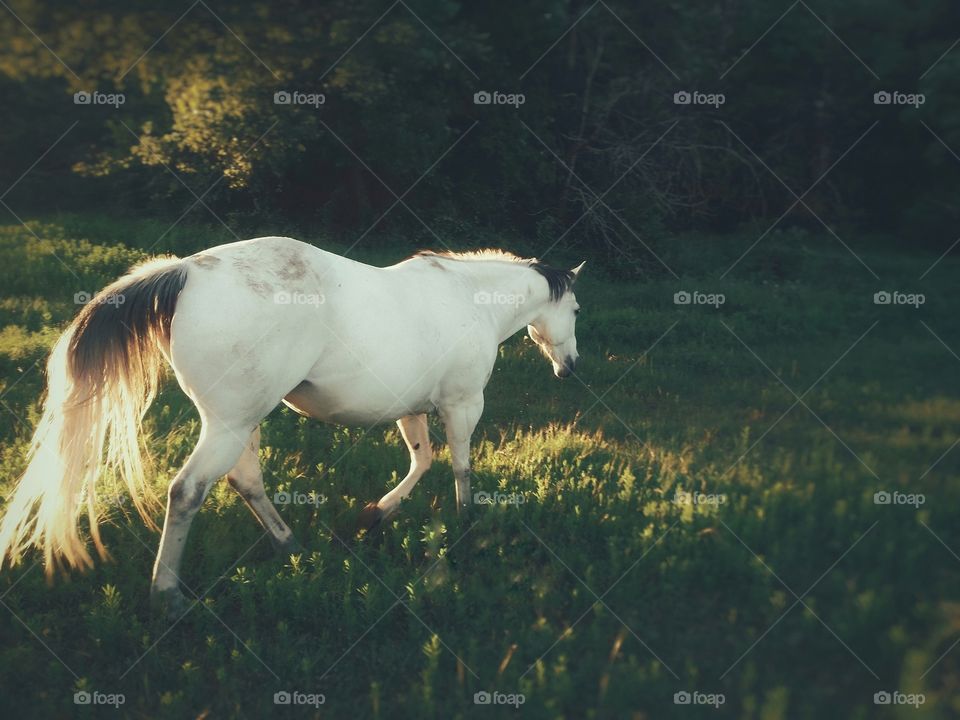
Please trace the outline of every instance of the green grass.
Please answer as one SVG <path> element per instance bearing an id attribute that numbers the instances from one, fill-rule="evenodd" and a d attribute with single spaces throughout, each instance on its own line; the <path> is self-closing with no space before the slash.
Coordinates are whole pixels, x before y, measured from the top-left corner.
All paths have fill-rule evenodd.
<path id="1" fill-rule="evenodd" d="M 358 508 L 382 495 L 406 471 L 406 453 L 394 427 L 335 429 L 278 409 L 264 422 L 261 452 L 268 490 L 318 491 L 326 503 L 280 508 L 308 553 L 277 559 L 247 508 L 223 483 L 217 486 L 193 525 L 182 580 L 203 601 L 175 625 L 150 614 L 147 586 L 158 537 L 120 506 L 106 507 L 105 539 L 115 559 L 49 587 L 32 560 L 0 577 L 0 683 L 10 717 L 94 717 L 107 711 L 73 705 L 73 693 L 82 688 L 124 694 L 123 717 L 273 717 L 275 691 L 324 693 L 324 706 L 280 711 L 310 717 L 757 718 L 954 717 L 960 710 L 960 649 L 941 658 L 960 634 L 960 449 L 949 452 L 960 431 L 960 341 L 952 292 L 960 262 L 949 257 L 919 281 L 935 259 L 863 242 L 855 250 L 883 280 L 879 282 L 832 238 L 773 232 L 721 281 L 719 276 L 760 234 L 680 238 L 661 256 L 682 278 L 660 274 L 634 280 L 592 259 L 578 286 L 580 378 L 558 382 L 530 342 L 517 336 L 506 343 L 486 393 L 486 410 L 474 439 L 474 489 L 522 494 L 522 505 L 475 508 L 467 519 L 453 511 L 453 479 L 439 424 L 431 419 L 437 458 L 408 501 L 379 537 L 356 541 L 351 530 Z M 8 492 L 17 478 L 42 391 L 42 360 L 57 332 L 76 311 L 73 294 L 111 281 L 167 228 L 167 223 L 73 216 L 16 226 L 0 227 L 4 296 L 0 304 L 1 485 Z M 148 415 L 159 493 L 189 452 L 200 428 L 194 409 L 170 382 Z M 218 226 L 178 226 L 153 249 L 186 253 L 233 238 Z M 873 305 L 873 292 L 884 289 L 926 293 L 920 309 Z M 874 706 L 876 690 L 925 693 L 920 710 Z M 725 293 L 721 308 L 676 306 L 672 295 L 680 289 Z M 351 255 L 382 264 L 400 259 L 414 242 L 357 248 Z M 475 691 L 525 694 L 521 710 L 474 705 Z M 673 704 L 675 691 L 725 694 L 720 710 Z M 923 507 L 875 505 L 879 490 L 924 493 Z M 723 504 L 681 505 L 676 493 L 723 494 Z M 301 233 L 299 237 L 333 248 L 346 246 Z"/>

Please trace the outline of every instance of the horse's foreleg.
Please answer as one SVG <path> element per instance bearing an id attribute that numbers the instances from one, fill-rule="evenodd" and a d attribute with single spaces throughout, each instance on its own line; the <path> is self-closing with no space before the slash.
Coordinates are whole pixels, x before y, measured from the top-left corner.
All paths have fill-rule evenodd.
<path id="1" fill-rule="evenodd" d="M 214 482 L 234 466 L 245 447 L 244 437 L 246 432 L 239 435 L 229 428 L 215 427 L 205 424 L 201 432 L 199 442 L 188 460 L 169 486 L 166 514 L 158 553 L 154 567 L 151 594 L 154 599 L 165 605 L 168 612 L 176 612 L 186 606 L 186 601 L 179 589 L 179 574 L 184 548 L 192 521 Z"/>
<path id="2" fill-rule="evenodd" d="M 426 414 L 401 417 L 397 423 L 410 454 L 411 463 L 408 473 L 396 486 L 376 503 L 369 503 L 360 515 L 359 524 L 360 529 L 370 530 L 398 510 L 402 500 L 407 497 L 421 477 L 430 467 L 432 460 L 432 451 L 429 439 L 429 431 Z"/>
<path id="3" fill-rule="evenodd" d="M 377 504 L 386 517 L 397 510 L 402 500 L 409 495 L 413 488 L 432 463 L 432 451 L 429 438 L 429 432 L 426 414 L 404 417 L 397 421 L 398 426 L 409 451 L 411 462 L 408 473 L 398 485 L 381 499 Z"/>
<path id="4" fill-rule="evenodd" d="M 263 475 L 258 456 L 261 429 L 257 427 L 251 435 L 248 443 L 236 464 L 227 474 L 227 481 L 242 498 L 268 533 L 274 548 L 285 557 L 302 551 L 291 530 L 284 522 L 275 507 L 266 494 L 263 482 Z"/>
<path id="5" fill-rule="evenodd" d="M 470 439 L 483 410 L 484 404 L 483 394 L 478 394 L 464 401 L 438 408 L 445 427 L 456 483 L 456 492 L 458 511 L 471 505 L 470 458 Z"/>

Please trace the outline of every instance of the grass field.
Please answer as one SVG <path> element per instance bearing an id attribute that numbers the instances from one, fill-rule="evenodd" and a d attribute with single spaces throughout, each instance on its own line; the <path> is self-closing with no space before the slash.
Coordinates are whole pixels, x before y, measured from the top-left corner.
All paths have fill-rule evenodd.
<path id="1" fill-rule="evenodd" d="M 321 493 L 325 503 L 285 505 L 280 511 L 308 551 L 278 559 L 245 505 L 221 482 L 194 522 L 182 579 L 199 603 L 176 624 L 150 613 L 147 585 L 159 534 L 144 527 L 121 498 L 105 506 L 105 540 L 115 559 L 49 587 L 34 560 L 0 574 L 0 684 L 7 717 L 306 717 L 757 718 L 945 718 L 960 715 L 960 648 L 948 653 L 960 635 L 960 449 L 960 335 L 954 294 L 960 261 L 931 254 L 905 253 L 865 239 L 854 247 L 879 281 L 832 237 L 772 232 L 721 281 L 720 276 L 760 233 L 676 239 L 661 257 L 681 278 L 657 272 L 642 280 L 590 261 L 578 287 L 580 376 L 560 383 L 529 341 L 517 336 L 503 346 L 474 443 L 474 489 L 512 495 L 522 503 L 475 507 L 465 519 L 455 515 L 453 477 L 439 424 L 432 418 L 437 459 L 402 510 L 378 536 L 356 540 L 352 525 L 361 506 L 383 494 L 406 471 L 406 453 L 395 427 L 335 428 L 278 409 L 264 422 L 261 452 L 268 492 Z M 60 217 L 0 228 L 3 297 L 0 312 L 1 487 L 8 492 L 19 474 L 43 387 L 42 360 L 56 334 L 77 310 L 73 294 L 96 289 L 124 271 L 170 224 L 87 217 Z M 160 494 L 198 437 L 197 415 L 173 382 L 169 383 L 148 416 Z M 156 247 L 183 254 L 233 239 L 218 225 L 210 228 L 179 226 Z M 371 262 L 394 263 L 415 246 L 397 243 L 352 253 Z M 882 290 L 925 294 L 922 307 L 877 305 L 873 295 Z M 75 691 L 123 694 L 120 708 L 75 705 Z M 283 691 L 323 695 L 324 704 L 277 708 L 273 697 Z M 680 290 L 724 294 L 720 307 L 674 304 Z M 924 694 L 920 707 L 874 704 L 880 691 Z M 523 706 L 475 704 L 477 692 L 497 692 Z M 877 492 L 898 492 L 920 504 L 876 504 Z M 691 706 L 674 702 L 677 692 L 697 693 Z M 336 244 L 301 233 L 298 237 L 337 250 Z M 447 237 L 455 248 L 479 242 Z"/>

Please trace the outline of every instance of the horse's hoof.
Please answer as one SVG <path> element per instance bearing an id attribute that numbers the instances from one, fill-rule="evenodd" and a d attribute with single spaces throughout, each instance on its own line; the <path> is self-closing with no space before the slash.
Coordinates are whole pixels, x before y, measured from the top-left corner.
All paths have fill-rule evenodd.
<path id="1" fill-rule="evenodd" d="M 167 590 L 151 590 L 150 599 L 153 610 L 157 615 L 164 616 L 168 619 L 173 620 L 178 620 L 185 615 L 187 611 L 191 608 L 191 604 L 177 588 Z"/>
<path id="2" fill-rule="evenodd" d="M 357 532 L 363 531 L 368 534 L 380 526 L 385 516 L 383 511 L 379 507 L 376 502 L 370 502 L 364 507 L 359 516 L 357 522 Z"/>

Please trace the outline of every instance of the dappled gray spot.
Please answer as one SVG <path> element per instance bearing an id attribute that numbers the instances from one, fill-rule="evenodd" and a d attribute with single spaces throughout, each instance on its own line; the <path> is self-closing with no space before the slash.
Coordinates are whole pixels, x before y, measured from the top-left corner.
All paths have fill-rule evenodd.
<path id="1" fill-rule="evenodd" d="M 270 297 L 274 292 L 274 287 L 269 283 L 264 280 L 262 270 L 257 268 L 255 264 L 245 257 L 242 256 L 233 258 L 233 265 L 241 275 L 245 284 L 255 293 L 259 296 L 264 297 Z"/>
<path id="2" fill-rule="evenodd" d="M 302 279 L 307 274 L 308 266 L 299 250 L 292 250 L 285 253 L 283 259 L 284 263 L 280 268 L 276 270 L 276 274 L 281 280 L 288 281 L 294 281 Z"/>

